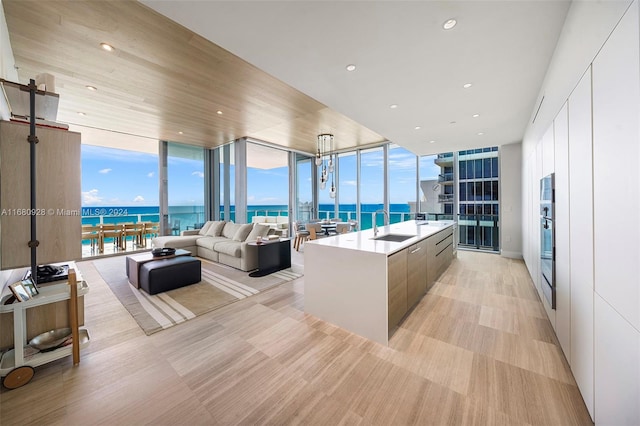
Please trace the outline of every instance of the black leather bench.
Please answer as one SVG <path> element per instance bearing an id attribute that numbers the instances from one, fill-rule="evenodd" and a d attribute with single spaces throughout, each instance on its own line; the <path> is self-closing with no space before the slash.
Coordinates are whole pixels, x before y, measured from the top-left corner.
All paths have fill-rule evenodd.
<path id="1" fill-rule="evenodd" d="M 141 288 L 151 295 L 171 290 L 199 282 L 201 279 L 201 264 L 200 260 L 190 256 L 178 256 L 167 259 L 161 259 L 148 262 L 140 266 L 139 284 Z"/>

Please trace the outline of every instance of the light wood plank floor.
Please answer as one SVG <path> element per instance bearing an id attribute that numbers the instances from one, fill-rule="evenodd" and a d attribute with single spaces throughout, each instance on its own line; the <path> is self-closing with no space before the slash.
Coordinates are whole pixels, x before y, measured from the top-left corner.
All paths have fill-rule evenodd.
<path id="1" fill-rule="evenodd" d="M 33 382 L 19 389 L 0 392 L 0 423 L 4 425 L 52 424 L 56 425 L 227 424 L 302 424 L 309 425 L 368 424 L 391 425 L 415 424 L 534 425 L 587 425 L 592 424 L 567 364 L 523 263 L 490 254 L 458 251 L 458 257 L 417 307 L 406 317 L 387 348 L 304 314 L 304 277 L 151 336 L 145 336 L 88 261 L 78 264 L 92 288 L 86 298 L 86 321 L 93 343 L 83 352 L 81 365 L 73 368 L 69 358 L 37 368 Z M 303 253 L 296 253 L 296 263 Z"/>

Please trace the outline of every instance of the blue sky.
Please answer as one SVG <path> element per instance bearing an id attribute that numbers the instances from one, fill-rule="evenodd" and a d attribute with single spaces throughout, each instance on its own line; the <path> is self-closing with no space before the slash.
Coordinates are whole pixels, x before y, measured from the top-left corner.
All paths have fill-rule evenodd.
<path id="1" fill-rule="evenodd" d="M 158 206 L 158 155 L 86 145 L 82 145 L 82 206 Z M 173 157 L 169 157 L 168 171 L 169 175 L 169 205 L 203 205 L 204 173 L 202 161 Z M 247 199 L 249 205 L 288 205 L 288 167 L 281 167 L 267 170 L 249 168 L 247 179 Z M 404 203 L 415 199 L 415 156 L 403 148 L 390 149 L 390 203 Z M 363 152 L 361 169 L 362 177 L 368 181 L 361 189 L 361 202 L 366 203 L 382 203 L 382 150 Z M 341 156 L 340 181 L 336 183 L 340 192 L 340 203 L 355 204 L 356 180 L 355 155 Z M 421 179 L 436 178 L 441 169 L 430 159 L 424 158 L 421 162 Z M 330 179 L 327 188 L 320 193 L 320 203 L 324 204 L 333 202 L 329 197 Z M 310 188 L 310 177 L 306 177 L 306 186 Z"/>

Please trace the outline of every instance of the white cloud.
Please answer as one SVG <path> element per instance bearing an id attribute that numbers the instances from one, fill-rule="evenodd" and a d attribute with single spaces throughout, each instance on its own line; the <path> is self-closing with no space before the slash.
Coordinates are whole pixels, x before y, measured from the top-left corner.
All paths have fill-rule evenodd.
<path id="1" fill-rule="evenodd" d="M 357 185 L 357 181 L 355 180 L 347 180 L 339 183 L 346 186 L 355 186 Z"/>
<path id="2" fill-rule="evenodd" d="M 143 202 L 144 200 L 144 198 L 140 195 L 139 195 L 134 198 L 133 202 L 140 203 L 138 202 Z"/>
<path id="3" fill-rule="evenodd" d="M 110 168 L 106 168 L 104 169 L 99 170 L 99 173 L 103 174 L 107 174 L 113 170 Z"/>
<path id="4" fill-rule="evenodd" d="M 155 176 L 155 172 L 149 172 L 147 175 L 147 177 L 151 178 Z"/>
<path id="5" fill-rule="evenodd" d="M 99 193 L 98 189 L 92 189 L 89 191 L 85 192 L 81 192 L 82 198 L 82 205 L 90 205 L 97 204 L 101 202 L 102 202 L 103 198 L 98 196 L 98 192 Z"/>
<path id="6" fill-rule="evenodd" d="M 190 175 L 201 177 L 199 178 L 204 178 L 204 173 L 200 171 L 195 171 Z"/>

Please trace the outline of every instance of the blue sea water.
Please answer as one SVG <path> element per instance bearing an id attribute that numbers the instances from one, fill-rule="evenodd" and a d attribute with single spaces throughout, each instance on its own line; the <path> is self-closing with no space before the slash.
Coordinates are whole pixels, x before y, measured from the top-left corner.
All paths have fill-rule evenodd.
<path id="1" fill-rule="evenodd" d="M 95 207 L 88 206 L 82 208 L 82 224 L 95 225 L 101 223 L 123 223 L 160 222 L 159 206 L 129 206 Z M 178 220 L 180 229 L 184 230 L 187 226 L 192 227 L 194 224 L 204 222 L 204 206 L 169 206 L 169 223 L 173 225 Z M 288 216 L 288 205 L 254 205 L 248 206 L 247 219 L 249 223 L 254 215 L 283 216 Z M 372 227 L 372 213 L 383 208 L 383 204 L 362 204 L 361 209 L 361 218 L 360 229 L 367 229 Z M 407 219 L 410 209 L 408 204 L 390 204 L 391 223 L 395 223 Z M 339 216 L 340 220 L 356 219 L 356 204 L 339 204 Z M 333 204 L 319 204 L 318 217 L 323 218 L 335 217 Z M 235 206 L 230 206 L 231 219 L 235 219 Z M 382 215 L 378 215 L 378 225 L 383 223 Z"/>

